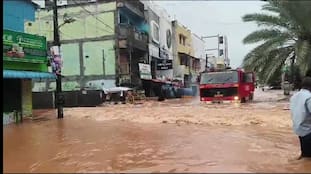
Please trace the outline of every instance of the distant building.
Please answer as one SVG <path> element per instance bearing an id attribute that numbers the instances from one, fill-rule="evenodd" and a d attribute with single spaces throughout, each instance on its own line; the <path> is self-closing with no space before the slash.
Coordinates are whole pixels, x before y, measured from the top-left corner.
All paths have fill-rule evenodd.
<path id="1" fill-rule="evenodd" d="M 183 81 L 185 87 L 190 87 L 192 76 L 191 70 L 192 68 L 192 58 L 194 57 L 194 53 L 192 43 L 191 31 L 176 20 L 174 20 L 173 22 L 172 20 L 173 36 L 174 44 L 173 51 L 174 59 L 173 63 L 174 73 L 174 78 L 177 78 Z"/>
<path id="2" fill-rule="evenodd" d="M 151 70 L 152 78 L 154 79 L 158 78 L 156 77 L 157 67 L 157 63 L 160 58 L 160 18 L 158 14 L 154 11 L 154 5 L 151 3 L 147 4 L 145 4 L 145 14 L 146 20 L 147 20 L 150 27 L 149 36 L 148 49 L 149 47 L 149 62 L 148 62 L 151 66 Z M 143 2 L 145 1 L 141 1 L 144 3 L 148 2 L 149 1 Z"/>
<path id="3" fill-rule="evenodd" d="M 205 69 L 206 60 L 205 51 L 205 41 L 200 37 L 193 33 L 192 34 L 192 44 L 194 53 L 194 57 L 192 59 L 192 73 L 193 75 L 192 82 L 195 82 L 197 77 L 199 74 L 199 73 L 204 71 Z"/>
<path id="4" fill-rule="evenodd" d="M 150 61 L 153 77 L 155 79 L 159 79 L 163 80 L 168 79 L 173 79 L 173 56 L 172 52 L 173 48 L 172 37 L 172 26 L 171 19 L 168 13 L 161 7 L 152 1 L 142 1 L 145 5 L 146 14 L 146 18 L 148 21 L 150 26 L 149 53 Z"/>

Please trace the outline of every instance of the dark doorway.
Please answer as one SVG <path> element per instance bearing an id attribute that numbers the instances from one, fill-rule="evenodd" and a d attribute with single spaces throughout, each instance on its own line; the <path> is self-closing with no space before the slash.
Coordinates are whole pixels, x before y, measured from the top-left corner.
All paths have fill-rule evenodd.
<path id="1" fill-rule="evenodd" d="M 152 58 L 151 63 L 151 71 L 152 79 L 156 79 L 156 59 L 154 58 Z"/>
<path id="2" fill-rule="evenodd" d="M 11 112 L 15 110 L 20 111 L 22 110 L 22 81 L 19 79 L 3 79 L 3 112 Z"/>

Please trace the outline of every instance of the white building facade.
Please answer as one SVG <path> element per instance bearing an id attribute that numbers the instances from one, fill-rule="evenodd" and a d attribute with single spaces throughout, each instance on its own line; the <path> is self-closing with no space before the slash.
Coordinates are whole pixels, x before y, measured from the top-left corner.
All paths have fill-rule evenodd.
<path id="1" fill-rule="evenodd" d="M 161 63 L 158 63 L 157 76 L 164 78 L 167 78 L 172 79 L 173 77 L 173 57 L 172 28 L 171 18 L 169 14 L 166 11 L 166 10 L 159 6 L 155 4 L 154 8 L 160 19 L 159 24 L 160 22 L 160 53 Z"/>
<path id="2" fill-rule="evenodd" d="M 173 79 L 173 51 L 172 46 L 173 48 L 172 35 L 172 27 L 170 15 L 163 8 L 158 5 L 153 1 L 142 1 L 145 6 L 145 10 L 150 11 L 146 14 L 149 14 L 150 32 L 149 34 L 151 38 L 149 45 L 149 53 L 152 61 L 151 64 L 155 70 L 156 79 Z M 150 12 L 155 14 L 152 16 L 157 16 L 159 20 L 151 21 Z M 154 36 L 158 36 L 157 41 L 154 41 Z"/>
<path id="3" fill-rule="evenodd" d="M 200 37 L 193 33 L 192 34 L 192 43 L 194 52 L 194 56 L 195 58 L 199 58 L 200 60 L 200 72 L 204 71 L 205 69 L 206 60 L 205 51 L 205 44 L 206 44 L 204 40 Z"/>

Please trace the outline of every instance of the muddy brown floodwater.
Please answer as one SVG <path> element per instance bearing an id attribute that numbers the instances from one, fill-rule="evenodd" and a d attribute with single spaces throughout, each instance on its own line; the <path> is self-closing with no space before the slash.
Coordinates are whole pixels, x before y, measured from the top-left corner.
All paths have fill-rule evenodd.
<path id="1" fill-rule="evenodd" d="M 289 111 L 283 109 L 288 103 L 277 103 L 273 101 L 259 101 L 243 105 L 209 105 L 198 103 L 194 100 L 172 100 L 161 103 L 149 101 L 139 105 L 106 105 L 94 108 L 71 108 L 65 109 L 65 118 L 61 120 L 56 120 L 55 111 L 35 111 L 42 118 L 35 120 L 27 120 L 21 125 L 8 125 L 3 128 L 4 133 L 3 146 L 4 172 L 54 172 L 58 173 L 62 172 L 294 172 L 311 172 L 311 160 L 292 160 L 299 155 L 299 143 L 297 138 L 292 132 Z"/>

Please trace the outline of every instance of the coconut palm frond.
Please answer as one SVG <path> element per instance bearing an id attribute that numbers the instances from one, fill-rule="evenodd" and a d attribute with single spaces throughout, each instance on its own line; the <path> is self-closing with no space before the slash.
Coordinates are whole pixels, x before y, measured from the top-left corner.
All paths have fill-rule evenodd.
<path id="1" fill-rule="evenodd" d="M 282 41 L 287 40 L 291 40 L 295 39 L 293 35 L 291 33 L 287 32 L 282 32 L 281 30 L 275 29 L 263 29 L 251 33 L 243 39 L 243 43 L 248 44 L 256 43 L 262 41 L 278 38 L 282 38 Z M 286 39 L 283 39 L 284 38 Z"/>
<path id="2" fill-rule="evenodd" d="M 302 41 L 299 41 L 297 44 L 297 51 L 296 49 L 297 55 L 297 64 L 300 68 L 302 74 L 306 74 L 304 73 L 309 69 L 311 69 L 311 44 L 306 40 Z"/>
<path id="3" fill-rule="evenodd" d="M 311 13 L 311 1 L 292 1 L 286 0 L 282 1 L 276 0 L 269 0 L 268 3 L 262 6 L 262 10 L 274 13 L 266 13 L 268 14 L 260 13 L 248 14 L 242 17 L 244 22 L 254 22 L 263 28 L 260 30 L 255 31 L 246 36 L 243 40 L 243 44 L 251 44 L 260 42 L 264 43 L 251 50 L 244 58 L 243 63 L 243 67 L 252 70 L 256 71 L 260 78 L 266 82 L 280 73 L 279 68 L 283 67 L 288 57 L 292 57 L 291 54 L 296 53 L 296 64 L 301 71 L 304 72 L 311 69 L 311 20 L 309 20 Z"/>
<path id="4" fill-rule="evenodd" d="M 274 57 L 270 59 L 271 61 L 266 68 L 264 72 L 265 72 L 265 82 L 267 82 L 272 79 L 270 78 L 278 71 L 276 70 L 282 69 L 283 66 L 286 60 L 288 55 L 292 52 L 292 49 L 290 49 L 284 48 L 286 49 L 281 49 L 276 51 L 276 55 L 274 55 Z"/>
<path id="5" fill-rule="evenodd" d="M 248 14 L 243 16 L 242 18 L 244 22 L 254 22 L 259 26 L 279 27 L 284 28 L 288 28 L 290 27 L 286 20 L 278 16 L 274 15 L 263 14 L 257 13 L 253 13 L 255 14 Z"/>
<path id="6" fill-rule="evenodd" d="M 280 9 L 277 7 L 271 4 L 265 4 L 262 6 L 262 10 L 265 10 L 271 12 L 280 13 Z"/>

